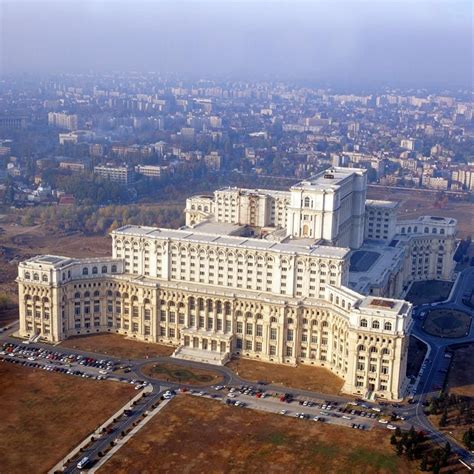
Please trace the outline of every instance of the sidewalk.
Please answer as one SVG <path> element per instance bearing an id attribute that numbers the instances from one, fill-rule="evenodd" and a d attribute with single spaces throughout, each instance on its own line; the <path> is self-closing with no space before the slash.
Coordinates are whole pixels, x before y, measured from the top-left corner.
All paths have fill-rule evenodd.
<path id="1" fill-rule="evenodd" d="M 137 395 L 115 413 L 106 421 L 101 425 L 92 433 L 89 435 L 77 446 L 54 466 L 48 472 L 48 474 L 53 474 L 58 471 L 62 471 L 65 464 L 67 460 L 73 458 L 79 453 L 81 449 L 89 444 L 91 440 L 91 436 L 96 438 L 102 435 L 102 429 L 106 427 L 113 422 L 114 418 L 122 415 L 125 410 L 132 408 L 134 402 L 140 399 L 144 393 L 149 393 L 153 391 L 153 386 L 147 385 L 144 390 L 140 391 Z"/>

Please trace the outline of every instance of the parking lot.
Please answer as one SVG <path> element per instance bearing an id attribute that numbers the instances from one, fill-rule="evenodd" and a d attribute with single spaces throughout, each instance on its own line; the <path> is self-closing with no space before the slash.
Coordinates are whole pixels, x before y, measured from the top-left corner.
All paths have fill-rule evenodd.
<path id="1" fill-rule="evenodd" d="M 392 413 L 388 405 L 382 409 L 378 407 L 371 407 L 362 401 L 354 401 L 347 404 L 341 404 L 329 401 L 304 398 L 294 398 L 288 394 L 272 392 L 267 392 L 263 389 L 251 386 L 233 387 L 216 386 L 216 393 L 199 390 L 183 390 L 193 395 L 220 399 L 225 404 L 243 408 L 252 409 L 316 422 L 333 424 L 361 430 L 370 430 L 376 427 L 385 427 L 392 430 L 396 429 L 396 422 L 403 421 L 403 417 L 396 418 Z"/>
<path id="2" fill-rule="evenodd" d="M 41 348 L 31 347 L 25 344 L 5 343 L 1 347 L 0 354 L 0 358 L 8 362 L 32 368 L 39 368 L 47 371 L 61 373 L 86 378 L 101 380 L 111 380 L 120 381 L 133 384 L 137 390 L 146 387 L 146 382 L 139 380 L 133 380 L 129 378 L 114 375 L 113 372 L 121 366 L 117 361 L 104 359 L 99 360 L 89 357 Z"/>

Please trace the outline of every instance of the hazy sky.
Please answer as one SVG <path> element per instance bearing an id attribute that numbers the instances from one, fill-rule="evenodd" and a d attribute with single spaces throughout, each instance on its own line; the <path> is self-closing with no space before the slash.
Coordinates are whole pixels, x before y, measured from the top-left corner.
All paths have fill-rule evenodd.
<path id="1" fill-rule="evenodd" d="M 473 62 L 473 2 L 453 0 L 346 1 L 328 0 L 278 2 L 243 0 L 236 2 L 227 1 L 77 0 L 44 1 L 40 0 L 0 0 L 0 67 L 2 72 L 58 72 L 128 70 L 174 72 L 210 77 L 221 76 L 240 78 L 279 77 L 338 83 L 410 85 L 433 85 L 472 86 Z"/>

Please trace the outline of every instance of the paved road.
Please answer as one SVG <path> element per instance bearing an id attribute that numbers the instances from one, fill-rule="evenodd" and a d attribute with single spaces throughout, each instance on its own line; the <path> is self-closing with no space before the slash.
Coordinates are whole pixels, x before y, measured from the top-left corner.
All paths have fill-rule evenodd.
<path id="1" fill-rule="evenodd" d="M 474 456 L 461 445 L 435 428 L 424 414 L 423 403 L 428 399 L 439 394 L 439 390 L 434 387 L 444 386 L 446 371 L 451 361 L 445 357 L 447 348 L 452 345 L 474 342 L 474 311 L 462 303 L 463 294 L 474 289 L 474 267 L 470 267 L 461 272 L 447 300 L 429 305 L 420 305 L 414 309 L 414 324 L 412 330 L 412 334 L 425 343 L 430 349 L 427 363 L 419 382 L 414 398 L 414 404 L 407 410 L 415 424 L 429 433 L 432 439 L 443 444 L 450 442 L 454 451 L 469 464 L 474 466 Z M 468 334 L 459 338 L 438 337 L 428 334 L 422 329 L 423 321 L 419 313 L 433 307 L 440 309 L 458 309 L 471 315 L 471 322 Z"/>

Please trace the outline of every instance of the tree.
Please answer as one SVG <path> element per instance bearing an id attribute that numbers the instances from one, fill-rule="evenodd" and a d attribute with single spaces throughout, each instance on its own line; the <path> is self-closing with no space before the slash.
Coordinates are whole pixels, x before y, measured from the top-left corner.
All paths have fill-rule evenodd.
<path id="1" fill-rule="evenodd" d="M 447 411 L 445 410 L 442 415 L 439 422 L 440 427 L 445 427 L 447 424 Z"/>
<path id="2" fill-rule="evenodd" d="M 397 443 L 397 439 L 395 435 L 396 434 L 392 434 L 390 441 L 390 442 L 392 445 L 396 445 Z"/>
<path id="3" fill-rule="evenodd" d="M 428 458 L 427 454 L 425 454 L 422 459 L 420 466 L 421 471 L 426 471 L 428 468 Z"/>
<path id="4" fill-rule="evenodd" d="M 403 443 L 401 440 L 397 443 L 396 448 L 397 455 L 401 456 L 403 453 L 404 448 L 403 447 Z"/>
<path id="5" fill-rule="evenodd" d="M 395 431 L 395 435 L 398 437 L 400 437 L 402 433 L 401 434 L 401 429 L 397 426 Z"/>
<path id="6" fill-rule="evenodd" d="M 446 442 L 444 450 L 445 453 L 449 456 L 451 452 L 451 446 L 449 442 Z"/>
<path id="7" fill-rule="evenodd" d="M 2 310 L 6 309 L 10 306 L 11 302 L 9 297 L 5 294 L 0 294 L 0 310 Z"/>

